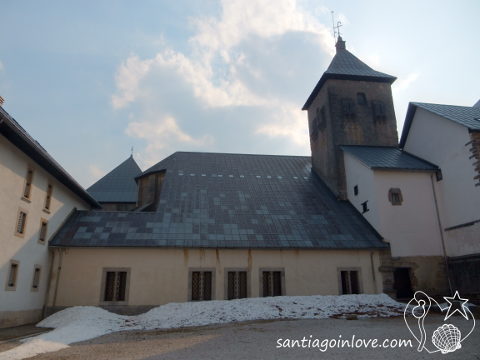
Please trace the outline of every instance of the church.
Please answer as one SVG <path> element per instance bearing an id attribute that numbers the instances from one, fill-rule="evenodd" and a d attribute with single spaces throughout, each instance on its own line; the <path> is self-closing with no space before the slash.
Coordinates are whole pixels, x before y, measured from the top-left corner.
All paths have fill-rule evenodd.
<path id="1" fill-rule="evenodd" d="M 137 314 L 170 302 L 221 300 L 268 296 L 365 294 L 386 293 L 395 298 L 410 298 L 417 289 L 434 296 L 445 296 L 456 290 L 474 296 L 480 296 L 478 265 L 480 261 L 480 174 L 478 156 L 480 149 L 480 104 L 470 107 L 416 103 L 410 103 L 404 129 L 399 143 L 391 87 L 396 78 L 372 69 L 349 52 L 340 36 L 336 45 L 336 54 L 302 108 L 307 112 L 312 157 L 189 152 L 176 152 L 142 172 L 132 156 L 85 191 L 24 131 L 2 108 L 0 128 L 0 144 L 12 154 L 21 153 L 27 175 L 20 182 L 11 174 L 9 182 L 2 182 L 1 194 L 10 192 L 14 182 L 18 188 L 2 213 L 14 213 L 11 227 L 2 220 L 2 242 L 17 244 L 1 256 L 0 278 L 6 278 L 5 292 L 0 291 L 1 306 L 0 325 L 26 322 L 27 312 L 30 319 L 72 306 L 98 306 L 121 314 Z M 32 261 L 18 250 L 18 236 L 24 234 L 25 245 L 36 243 L 43 231 L 42 263 L 33 280 L 37 287 L 37 299 L 21 306 L 14 304 L 21 291 L 28 291 L 30 280 L 20 272 Z M 32 236 L 22 224 L 35 216 L 45 220 L 46 196 L 56 202 L 61 188 L 69 197 L 55 223 L 48 219 L 48 227 L 31 228 Z M 45 194 L 39 194 L 41 214 L 29 209 L 30 184 L 45 173 Z M 10 163 L 0 162 L 9 171 Z"/>

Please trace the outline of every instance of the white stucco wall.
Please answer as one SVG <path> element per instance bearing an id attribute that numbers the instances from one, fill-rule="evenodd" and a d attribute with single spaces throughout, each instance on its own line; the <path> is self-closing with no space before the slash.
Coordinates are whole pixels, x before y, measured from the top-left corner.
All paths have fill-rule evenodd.
<path id="1" fill-rule="evenodd" d="M 442 217 L 442 225 L 444 229 L 480 219 L 480 187 L 475 187 L 475 174 L 473 163 L 475 159 L 470 159 L 470 145 L 465 145 L 471 141 L 467 128 L 454 122 L 420 108 L 418 108 L 414 117 L 404 149 L 406 151 L 438 165 L 442 171 L 443 179 L 435 184 Z"/>
<path id="2" fill-rule="evenodd" d="M 46 240 L 50 238 L 74 208 L 83 209 L 90 209 L 89 205 L 79 198 L 0 134 L 0 281 L 0 324 L 30 316 L 32 311 L 36 311 L 43 308 L 49 268 L 47 244 L 42 244 L 38 242 L 41 219 L 48 220 L 48 226 Z M 10 260 L 15 260 L 20 262 L 18 270 L 17 283 L 15 291 L 5 291 L 9 271 Z M 34 168 L 34 175 L 31 193 L 30 202 L 22 199 L 26 174 L 28 165 Z M 16 229 L 18 212 L 20 207 L 28 212 L 24 238 L 14 235 Z M 34 269 L 34 265 L 41 265 L 41 272 L 38 292 L 31 292 Z M 53 191 L 50 209 L 50 213 L 43 211 L 44 207 L 47 187 L 49 180 L 53 185 Z"/>
<path id="3" fill-rule="evenodd" d="M 442 247 L 430 177 L 432 173 L 420 172 L 390 171 L 374 171 L 345 152 L 344 154 L 347 184 L 347 190 L 349 201 L 362 213 L 361 203 L 368 200 L 369 211 L 363 214 L 364 216 L 386 241 L 390 242 L 392 257 L 417 256 L 430 256 L 443 255 Z M 400 188 L 403 198 L 402 205 L 392 205 L 388 198 L 389 188 Z M 355 197 L 353 188 L 357 185 L 360 192 Z"/>

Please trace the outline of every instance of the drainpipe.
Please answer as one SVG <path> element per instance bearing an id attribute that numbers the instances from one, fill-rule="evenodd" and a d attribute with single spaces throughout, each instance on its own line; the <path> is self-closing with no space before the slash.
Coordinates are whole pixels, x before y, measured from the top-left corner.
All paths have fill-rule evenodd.
<path id="1" fill-rule="evenodd" d="M 374 294 L 377 294 L 377 290 L 375 274 L 374 267 L 373 255 L 375 252 L 376 251 L 372 251 L 371 254 L 371 264 L 373 280 L 374 290 Z"/>
<path id="2" fill-rule="evenodd" d="M 445 266 L 447 278 L 451 295 L 452 296 L 453 296 L 453 292 L 451 283 L 450 279 L 450 275 L 447 258 L 446 253 L 445 241 L 444 239 L 442 227 L 439 212 L 437 200 L 435 188 L 433 178 L 433 174 L 431 174 L 431 181 L 434 198 L 435 204 L 438 223 L 442 244 L 444 259 Z"/>
<path id="3" fill-rule="evenodd" d="M 48 305 L 48 301 L 51 285 L 53 268 L 55 257 L 55 251 L 51 248 L 50 247 L 49 251 L 52 255 L 52 259 L 50 265 L 49 273 L 48 277 L 47 288 L 44 301 L 44 308 L 42 320 L 46 318 L 47 309 Z"/>
<path id="4" fill-rule="evenodd" d="M 52 306 L 53 310 L 52 314 L 55 313 L 56 300 L 57 296 L 58 289 L 60 276 L 61 269 L 63 257 L 62 249 L 58 248 L 59 256 L 59 262 L 57 276 L 55 290 L 54 294 L 53 305 Z"/>

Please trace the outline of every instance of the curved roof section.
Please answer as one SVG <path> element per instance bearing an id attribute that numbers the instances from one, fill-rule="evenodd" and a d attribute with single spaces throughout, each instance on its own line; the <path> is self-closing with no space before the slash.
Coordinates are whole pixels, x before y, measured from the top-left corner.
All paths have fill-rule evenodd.
<path id="1" fill-rule="evenodd" d="M 320 90 L 328 79 L 352 80 L 361 81 L 380 82 L 393 83 L 396 79 L 396 77 L 374 70 L 360 60 L 348 51 L 345 46 L 345 43 L 340 36 L 336 46 L 337 48 L 337 52 L 329 66 L 322 76 L 301 110 L 307 110 L 317 95 Z"/>
<path id="2" fill-rule="evenodd" d="M 443 117 L 466 127 L 470 130 L 476 131 L 480 130 L 480 107 L 475 106 L 471 107 L 448 105 L 424 103 L 410 102 L 408 108 L 400 142 L 398 147 L 403 148 L 406 142 L 411 125 L 417 108 L 421 108 Z"/>
<path id="3" fill-rule="evenodd" d="M 137 185 L 134 178 L 141 173 L 141 170 L 131 155 L 129 158 L 95 183 L 86 190 L 98 201 L 105 203 L 135 203 L 137 200 Z"/>
<path id="4" fill-rule="evenodd" d="M 388 248 L 388 246 L 363 217 L 349 202 L 341 202 L 311 170 L 311 157 L 205 153 L 176 152 L 170 156 L 167 164 L 160 162 L 162 169 L 167 168 L 156 213 L 78 211 L 71 216 L 49 245 L 55 246 L 82 247 L 148 247 L 207 248 L 256 248 L 355 249 Z"/>
<path id="5" fill-rule="evenodd" d="M 362 146 L 340 146 L 340 148 L 373 170 L 417 171 L 434 171 L 438 170 L 438 166 L 410 154 L 395 147 L 367 146 Z"/>
<path id="6" fill-rule="evenodd" d="M 60 165 L 30 134 L 26 132 L 21 125 L 0 106 L 0 133 L 19 149 L 23 152 L 74 193 L 90 205 L 96 208 L 101 208 L 101 205 Z"/>

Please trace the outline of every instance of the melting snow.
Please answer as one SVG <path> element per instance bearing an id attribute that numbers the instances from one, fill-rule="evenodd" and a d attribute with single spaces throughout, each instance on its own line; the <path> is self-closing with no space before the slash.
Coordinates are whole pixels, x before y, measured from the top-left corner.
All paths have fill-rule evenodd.
<path id="1" fill-rule="evenodd" d="M 123 316 L 111 313 L 98 307 L 72 307 L 56 313 L 37 324 L 38 327 L 50 327 L 56 330 L 25 340 L 23 345 L 0 354 L 0 360 L 7 359 L 21 359 L 45 352 L 56 351 L 66 347 L 72 343 L 86 340 L 118 331 L 137 330 L 165 329 L 265 319 L 320 319 L 332 317 L 340 317 L 346 314 L 356 313 L 361 317 L 383 317 L 403 315 L 405 305 L 395 301 L 385 294 L 373 295 L 311 296 L 289 296 L 201 302 L 171 303 L 153 309 L 146 313 L 136 316 Z"/>

